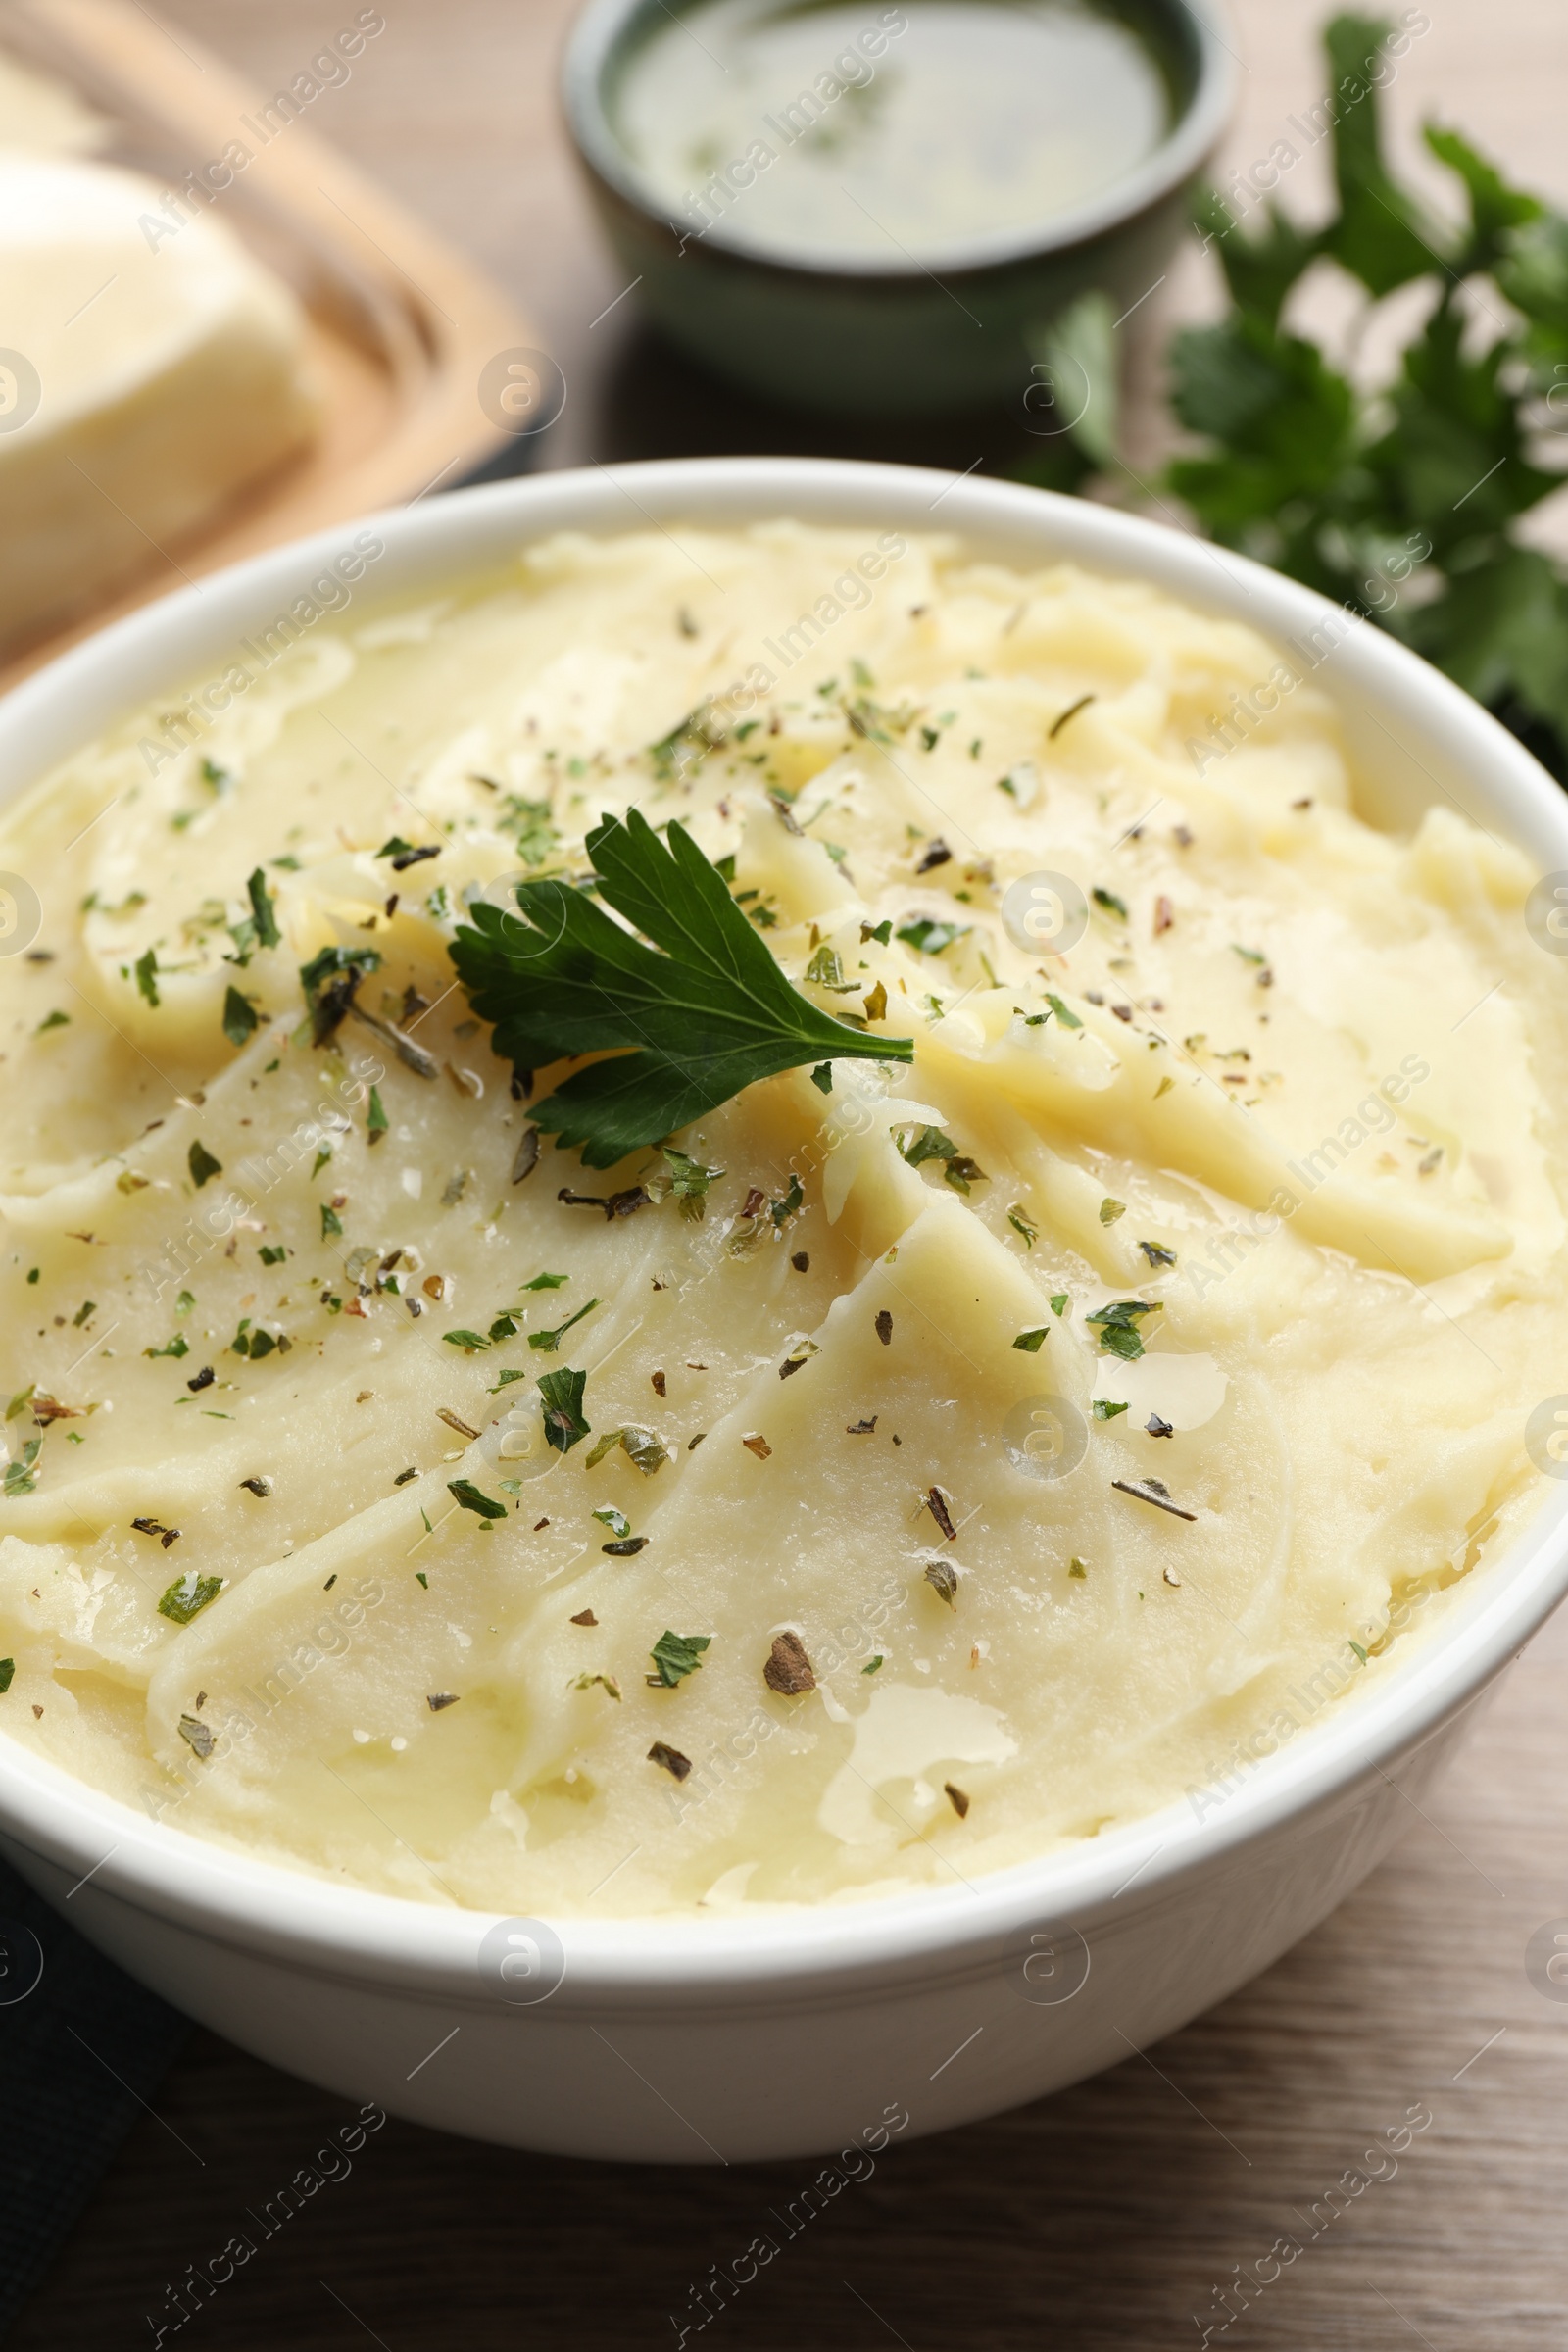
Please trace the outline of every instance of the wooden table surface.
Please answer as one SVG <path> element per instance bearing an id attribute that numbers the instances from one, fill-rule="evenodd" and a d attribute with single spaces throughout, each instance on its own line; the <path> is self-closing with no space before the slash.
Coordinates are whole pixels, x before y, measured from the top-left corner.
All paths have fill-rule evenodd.
<path id="1" fill-rule="evenodd" d="M 1425 2101 L 1432 2127 L 1215 2341 L 1239 2351 L 1549 2352 L 1568 2344 L 1568 2007 L 1542 1998 L 1525 1974 L 1531 1932 L 1568 1910 L 1567 1617 L 1543 1633 L 1479 1715 L 1462 1760 L 1375 1879 L 1268 1975 L 1153 2051 L 1058 2098 L 886 2156 L 872 2180 L 842 2197 L 723 2319 L 727 2345 L 859 2352 L 897 2341 L 912 2352 L 1144 2352 L 1200 2343 L 1215 2287 L 1289 2232 L 1383 2130 Z M 798 2191 L 803 2166 L 660 2172 L 537 2160 L 393 2123 L 191 2326 L 210 2352 L 348 2352 L 368 2338 L 391 2352 L 534 2347 L 612 2352 L 671 2342 L 691 2283 L 751 2235 L 756 2211 Z M 627 300 L 593 325 L 623 281 L 596 241 L 556 122 L 553 84 L 566 0 L 383 0 L 388 25 L 312 123 L 491 270 L 526 304 L 569 382 L 567 409 L 539 453 L 547 465 L 684 451 L 839 447 L 964 465 L 1006 447 L 1008 419 L 979 434 L 836 437 L 708 387 L 651 344 Z M 197 2032 L 10 2341 L 18 2352 L 92 2352 L 148 2341 L 165 2287 L 310 2157 L 344 2106 Z M 1560 0 L 1431 0 L 1431 24 L 1403 61 L 1390 105 L 1401 156 L 1427 114 L 1457 122 L 1527 183 L 1568 200 L 1568 14 Z M 1245 100 L 1227 162 L 1258 159 L 1320 86 L 1308 0 L 1240 0 Z M 308 0 L 151 0 L 175 37 L 183 25 L 275 89 L 354 12 Z M 1162 327 L 1213 300 L 1195 256 L 1174 270 L 1142 345 L 1146 395 Z M 1319 201 L 1321 157 L 1292 174 L 1292 203 Z"/>

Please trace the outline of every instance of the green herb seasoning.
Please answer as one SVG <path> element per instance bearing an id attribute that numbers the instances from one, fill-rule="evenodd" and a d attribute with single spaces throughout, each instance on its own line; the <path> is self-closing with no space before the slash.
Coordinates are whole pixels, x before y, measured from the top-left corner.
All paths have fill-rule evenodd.
<path id="1" fill-rule="evenodd" d="M 1145 1351 L 1141 1330 L 1142 1318 L 1161 1310 L 1158 1301 L 1122 1300 L 1109 1303 L 1085 1317 L 1086 1325 L 1097 1330 L 1102 1351 L 1128 1361 L 1137 1360 Z"/>
<path id="2" fill-rule="evenodd" d="M 672 1688 L 701 1668 L 704 1653 L 710 1645 L 710 1637 L 698 1635 L 682 1636 L 666 1629 L 650 1650 L 657 1671 L 644 1679 L 653 1687 Z"/>
<path id="3" fill-rule="evenodd" d="M 538 1384 L 542 1400 L 544 1429 L 547 1442 L 552 1448 L 564 1454 L 592 1433 L 582 1410 L 587 1372 L 563 1368 L 539 1377 Z"/>
<path id="4" fill-rule="evenodd" d="M 205 1576 L 189 1571 L 170 1585 L 159 1599 L 158 1612 L 180 1625 L 188 1624 L 220 1594 L 225 1580 L 220 1576 Z"/>
<path id="5" fill-rule="evenodd" d="M 460 1478 L 447 1482 L 448 1490 L 460 1506 L 486 1521 L 491 1521 L 506 1518 L 506 1506 L 485 1494 L 470 1481 Z"/>

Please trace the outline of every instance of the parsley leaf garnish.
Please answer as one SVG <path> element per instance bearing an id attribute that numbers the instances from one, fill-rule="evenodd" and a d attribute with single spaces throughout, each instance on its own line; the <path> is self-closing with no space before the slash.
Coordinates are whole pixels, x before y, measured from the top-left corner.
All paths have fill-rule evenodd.
<path id="1" fill-rule="evenodd" d="M 236 1047 L 243 1047 L 259 1024 L 259 1017 L 251 1001 L 229 984 L 227 988 L 221 1018 L 221 1026 L 226 1039 Z"/>
<path id="2" fill-rule="evenodd" d="M 1401 638 L 1485 704 L 1568 781 L 1568 566 L 1537 545 L 1525 517 L 1563 482 L 1544 416 L 1568 367 L 1568 217 L 1516 186 L 1455 131 L 1428 124 L 1424 144 L 1453 180 L 1465 217 L 1449 225 L 1396 179 L 1383 154 L 1379 89 L 1392 25 L 1374 16 L 1336 15 L 1324 30 L 1337 210 L 1320 227 L 1303 228 L 1275 202 L 1242 209 L 1212 188 L 1199 203 L 1196 220 L 1226 278 L 1232 308 L 1218 322 L 1178 331 L 1169 352 L 1174 415 L 1201 443 L 1170 464 L 1163 480 L 1215 540 L 1258 558 Z M 1026 469 L 1046 486 L 1075 490 L 1096 470 L 1127 489 L 1133 481 L 1118 453 L 1109 349 L 1113 305 L 1091 292 L 1054 322 L 1038 353 L 1095 388 L 1082 418 Z M 1360 314 L 1334 333 L 1337 347 L 1369 350 L 1384 332 L 1396 356 L 1381 380 L 1362 383 L 1316 342 L 1281 324 L 1299 280 L 1325 257 L 1361 289 Z M 1383 321 L 1381 308 L 1414 285 L 1425 295 Z"/>
<path id="3" fill-rule="evenodd" d="M 897 937 L 919 952 L 933 956 L 941 954 L 956 941 L 966 934 L 967 926 L 919 916 L 897 928 Z"/>
<path id="4" fill-rule="evenodd" d="M 34 1492 L 37 1480 L 37 1466 L 42 1441 L 36 1438 L 25 1441 L 20 1459 L 13 1459 L 6 1462 L 4 1478 L 4 1494 L 7 1498 Z"/>
<path id="5" fill-rule="evenodd" d="M 179 1625 L 187 1624 L 221 1592 L 225 1580 L 220 1576 L 204 1576 L 190 1570 L 172 1583 L 163 1593 L 157 1604 L 158 1612 Z"/>
<path id="6" fill-rule="evenodd" d="M 1086 1324 L 1098 1329 L 1102 1350 L 1127 1361 L 1137 1360 L 1145 1352 L 1141 1325 L 1144 1316 L 1160 1311 L 1160 1303 L 1126 1299 L 1108 1303 L 1085 1317 Z"/>
<path id="7" fill-rule="evenodd" d="M 275 899 L 267 891 L 264 870 L 259 865 L 247 879 L 247 893 L 251 904 L 256 942 L 264 949 L 275 948 L 281 944 L 281 936 L 275 920 Z"/>
<path id="8" fill-rule="evenodd" d="M 990 1180 L 973 1159 L 959 1152 L 957 1146 L 939 1127 L 924 1126 L 892 1130 L 897 1150 L 908 1165 L 917 1166 L 930 1159 L 942 1162 L 944 1179 L 956 1190 L 967 1194 L 972 1183 Z"/>
<path id="9" fill-rule="evenodd" d="M 655 1687 L 674 1688 L 684 1678 L 699 1670 L 702 1664 L 702 1654 L 710 1644 L 710 1637 L 678 1635 L 666 1629 L 649 1651 L 659 1672 L 644 1679 Z"/>
<path id="10" fill-rule="evenodd" d="M 662 1153 L 669 1169 L 671 1194 L 680 1200 L 680 1214 L 689 1221 L 701 1221 L 706 1212 L 706 1196 L 710 1184 L 726 1172 L 723 1168 L 707 1166 L 674 1148 L 666 1145 Z"/>
<path id="11" fill-rule="evenodd" d="M 564 1334 L 598 1306 L 599 1302 L 595 1297 L 559 1327 L 532 1332 L 528 1336 L 529 1348 L 537 1351 L 557 1352 Z"/>
<path id="12" fill-rule="evenodd" d="M 506 1506 L 489 1497 L 469 1480 L 459 1478 L 446 1483 L 458 1505 L 488 1521 L 503 1519 L 506 1515 Z"/>
<path id="13" fill-rule="evenodd" d="M 632 1152 L 678 1132 L 757 1080 L 829 1056 L 908 1062 L 913 1043 L 856 1032 L 813 1005 L 790 983 L 710 864 L 677 821 L 670 822 L 668 848 L 635 808 L 624 821 L 606 816 L 586 841 L 603 900 L 636 929 L 623 929 L 581 889 L 549 879 L 515 885 L 516 912 L 476 903 L 453 942 L 451 956 L 476 1014 L 494 1025 L 494 1051 L 529 1072 L 560 1058 L 609 1052 L 615 1056 L 580 1069 L 529 1112 L 533 1122 L 567 1146 L 580 1146 L 585 1165 L 610 1168 Z"/>
<path id="14" fill-rule="evenodd" d="M 587 1371 L 561 1368 L 539 1378 L 545 1437 L 552 1448 L 564 1454 L 592 1433 L 582 1411 Z"/>

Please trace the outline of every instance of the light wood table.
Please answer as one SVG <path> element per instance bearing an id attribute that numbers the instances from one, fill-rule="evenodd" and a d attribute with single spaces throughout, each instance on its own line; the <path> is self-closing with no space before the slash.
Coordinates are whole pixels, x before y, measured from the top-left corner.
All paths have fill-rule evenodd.
<path id="1" fill-rule="evenodd" d="M 1542 1635 L 1483 1710 L 1461 1763 L 1375 1879 L 1266 1977 L 1151 2053 L 1056 2099 L 889 2156 L 869 2182 L 845 2195 L 732 2308 L 711 2338 L 732 2346 L 864 2352 L 1149 2352 L 1197 2345 L 1217 2284 L 1290 2234 L 1306 2249 L 1216 2343 L 1239 2352 L 1553 2352 L 1568 2341 L 1568 2013 L 1527 1981 L 1524 1946 L 1537 1925 L 1568 1912 L 1568 1617 Z M 392 2124 L 190 2327 L 208 2352 L 348 2352 L 370 2339 L 392 2352 L 617 2352 L 669 2343 L 690 2283 L 750 2238 L 760 2210 L 798 2193 L 806 2165 L 662 2173 L 532 2159 Z M 556 123 L 552 74 L 567 11 L 561 0 L 385 0 L 388 27 L 313 124 L 515 290 L 566 372 L 571 398 L 540 455 L 547 464 L 706 447 L 834 446 L 701 385 L 648 344 L 626 303 L 593 325 L 622 281 L 597 243 Z M 169 2079 L 159 2112 L 139 2128 L 11 2342 L 17 2352 L 102 2352 L 147 2340 L 166 2281 L 210 2253 L 313 2152 L 345 2106 L 198 2034 Z M 1457 123 L 1527 182 L 1568 200 L 1568 14 L 1556 0 L 1432 0 L 1432 26 L 1405 58 L 1390 105 L 1401 155 L 1427 113 Z M 1231 161 L 1260 158 L 1318 88 L 1313 8 L 1298 0 L 1246 0 L 1237 13 L 1249 72 Z M 147 0 L 275 87 L 354 10 L 332 14 L 298 0 Z M 1417 2101 L 1434 2119 L 1397 2166 L 1314 2237 L 1303 2215 Z M 1167 321 L 1212 299 L 1191 263 L 1160 292 Z M 1292 202 L 1319 200 L 1321 155 L 1291 175 Z"/>

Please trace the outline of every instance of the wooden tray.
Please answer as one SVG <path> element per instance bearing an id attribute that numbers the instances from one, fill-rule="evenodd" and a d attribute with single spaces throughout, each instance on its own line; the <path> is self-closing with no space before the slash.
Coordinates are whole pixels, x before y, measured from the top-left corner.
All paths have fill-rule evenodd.
<path id="1" fill-rule="evenodd" d="M 111 618 L 246 555 L 461 480 L 512 440 L 479 408 L 478 377 L 496 353 L 534 346 L 538 336 L 506 295 L 297 121 L 259 151 L 214 209 L 291 286 L 308 310 L 310 356 L 326 400 L 322 427 L 312 448 L 227 509 L 214 527 L 150 557 L 146 570 L 0 667 L 0 691 Z M 269 99 L 181 33 L 177 47 L 132 0 L 30 0 L 0 12 L 0 50 L 65 83 L 109 123 L 102 155 L 171 185 L 236 136 L 238 120 Z"/>

